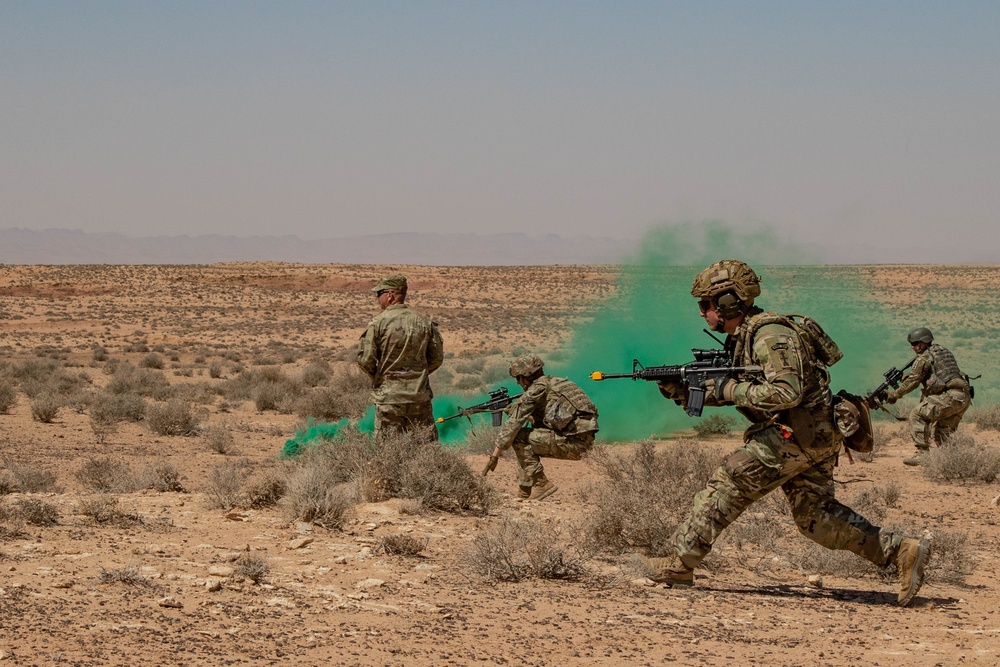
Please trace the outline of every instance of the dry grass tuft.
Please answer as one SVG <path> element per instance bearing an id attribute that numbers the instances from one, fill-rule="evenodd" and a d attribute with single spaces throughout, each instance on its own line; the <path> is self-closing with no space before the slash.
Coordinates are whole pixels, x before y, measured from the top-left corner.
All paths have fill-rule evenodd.
<path id="1" fill-rule="evenodd" d="M 376 547 L 376 552 L 391 555 L 398 555 L 411 556 L 419 554 L 427 545 L 428 539 L 421 540 L 412 536 L 404 534 L 388 534 L 382 536 L 377 540 Z"/>
<path id="2" fill-rule="evenodd" d="M 549 579 L 580 579 L 588 574 L 587 563 L 594 555 L 592 550 L 586 546 L 588 542 L 579 531 L 569 530 L 566 535 L 558 524 L 544 522 L 531 518 L 522 520 L 505 514 L 499 522 L 478 533 L 474 538 L 471 550 L 462 555 L 462 560 L 468 570 L 485 581 L 519 581 L 530 578 Z"/>

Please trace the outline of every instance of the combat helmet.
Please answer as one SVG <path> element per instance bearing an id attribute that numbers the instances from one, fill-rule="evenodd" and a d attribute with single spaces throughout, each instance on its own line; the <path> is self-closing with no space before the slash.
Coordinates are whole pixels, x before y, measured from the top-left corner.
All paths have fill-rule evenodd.
<path id="1" fill-rule="evenodd" d="M 734 317 L 748 307 L 753 305 L 755 299 L 761 292 L 759 285 L 761 279 L 750 266 L 740 260 L 722 260 L 713 264 L 698 274 L 694 280 L 691 292 L 694 297 L 703 300 L 709 300 L 716 304 L 725 320 Z M 733 295 L 720 300 L 721 295 Z"/>
<path id="2" fill-rule="evenodd" d="M 912 345 L 918 342 L 922 342 L 929 345 L 933 342 L 933 334 L 927 327 L 918 327 L 909 332 L 907 339 L 908 343 Z"/>
<path id="3" fill-rule="evenodd" d="M 543 369 L 543 362 L 538 356 L 531 354 L 523 354 L 517 358 L 511 363 L 509 372 L 512 377 L 529 377 Z"/>

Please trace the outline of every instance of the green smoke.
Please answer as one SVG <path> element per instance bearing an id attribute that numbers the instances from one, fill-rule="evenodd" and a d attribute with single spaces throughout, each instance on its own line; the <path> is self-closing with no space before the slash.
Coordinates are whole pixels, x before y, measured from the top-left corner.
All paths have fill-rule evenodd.
<path id="1" fill-rule="evenodd" d="M 595 382 L 589 378 L 591 371 L 630 372 L 633 357 L 647 366 L 686 363 L 692 360 L 691 349 L 718 347 L 704 332 L 705 324 L 689 291 L 695 274 L 720 259 L 740 259 L 751 265 L 764 279 L 757 305 L 776 312 L 806 314 L 818 321 L 843 349 L 846 357 L 831 369 L 834 390 L 842 388 L 861 394 L 877 385 L 885 368 L 906 361 L 908 349 L 897 344 L 899 327 L 872 316 L 878 310 L 856 267 L 815 266 L 820 260 L 765 228 L 748 231 L 737 230 L 719 221 L 699 224 L 691 223 L 653 229 L 646 234 L 637 256 L 624 262 L 617 296 L 598 307 L 592 318 L 574 331 L 569 347 L 571 357 L 564 364 L 553 364 L 547 372 L 567 376 L 586 390 L 600 410 L 601 440 L 624 441 L 691 429 L 697 420 L 660 395 L 654 383 L 624 379 Z M 708 408 L 706 417 L 720 409 Z"/>

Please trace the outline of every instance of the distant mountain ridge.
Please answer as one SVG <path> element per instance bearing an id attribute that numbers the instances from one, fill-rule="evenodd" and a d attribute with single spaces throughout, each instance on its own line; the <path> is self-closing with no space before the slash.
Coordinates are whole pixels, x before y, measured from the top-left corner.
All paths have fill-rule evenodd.
<path id="1" fill-rule="evenodd" d="M 8 228 L 0 230 L 0 264 L 200 264 L 241 261 L 271 261 L 313 263 L 403 264 L 454 266 L 491 265 L 616 264 L 636 251 L 639 241 L 583 236 L 567 238 L 552 234 L 535 237 L 519 233 L 508 233 L 483 235 L 471 233 L 443 234 L 403 233 L 311 240 L 304 240 L 292 235 L 239 237 L 222 235 L 131 237 L 116 233 L 98 233 L 61 229 L 34 230 Z"/>

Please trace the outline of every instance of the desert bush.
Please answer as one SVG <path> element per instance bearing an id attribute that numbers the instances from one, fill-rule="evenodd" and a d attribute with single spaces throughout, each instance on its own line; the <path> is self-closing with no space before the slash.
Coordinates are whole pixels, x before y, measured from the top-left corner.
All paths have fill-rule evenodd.
<path id="1" fill-rule="evenodd" d="M 12 381 L 6 378 L 0 379 L 0 414 L 8 414 L 12 408 L 17 404 L 17 391 Z"/>
<path id="2" fill-rule="evenodd" d="M 94 362 L 102 362 L 107 361 L 108 357 L 107 349 L 99 345 L 92 348 L 92 358 Z"/>
<path id="3" fill-rule="evenodd" d="M 297 399 L 295 413 L 302 418 L 311 417 L 324 420 L 335 421 L 348 415 L 341 404 L 341 395 L 336 389 L 329 387 L 314 387 Z"/>
<path id="4" fill-rule="evenodd" d="M 344 523 L 347 513 L 357 500 L 357 489 L 354 483 L 332 481 L 329 470 L 314 466 L 300 466 L 291 471 L 286 480 L 286 500 L 291 516 L 295 519 L 315 524 L 330 529 L 339 529 Z"/>
<path id="5" fill-rule="evenodd" d="M 459 373 L 478 376 L 485 369 L 485 359 L 481 357 L 477 357 L 469 359 L 465 359 L 456 363 L 454 367 L 455 371 Z"/>
<path id="6" fill-rule="evenodd" d="M 147 406 L 145 420 L 147 427 L 155 434 L 166 436 L 179 436 L 192 435 L 197 432 L 198 419 L 188 402 L 177 399 L 172 399 L 166 403 L 152 403 Z"/>
<path id="7" fill-rule="evenodd" d="M 375 552 L 390 555 L 399 555 L 410 556 L 419 554 L 427 545 L 427 540 L 421 540 L 406 534 L 387 534 L 377 538 Z"/>
<path id="8" fill-rule="evenodd" d="M 231 425 L 225 423 L 221 424 L 212 424 L 202 429 L 202 435 L 208 448 L 217 453 L 224 455 L 234 450 L 235 442 Z"/>
<path id="9" fill-rule="evenodd" d="M 332 376 L 332 371 L 330 365 L 327 361 L 321 359 L 312 361 L 303 369 L 301 379 L 302 383 L 308 387 L 316 387 L 327 384 Z"/>
<path id="10" fill-rule="evenodd" d="M 235 461 L 228 461 L 214 467 L 210 474 L 208 482 L 207 496 L 210 507 L 227 510 L 241 505 L 243 485 L 252 472 L 252 465 L 248 460 L 242 459 Z"/>
<path id="11" fill-rule="evenodd" d="M 55 420 L 62 405 L 62 401 L 59 397 L 52 394 L 44 393 L 36 396 L 30 403 L 30 410 L 33 419 L 41 423 L 51 423 Z"/>
<path id="12" fill-rule="evenodd" d="M 499 498 L 495 490 L 479 475 L 474 473 L 460 454 L 435 442 L 416 441 L 407 443 L 408 437 L 384 438 L 380 445 L 380 456 L 384 456 L 390 449 L 397 447 L 401 450 L 398 487 L 395 497 L 407 498 L 419 501 L 424 507 L 453 512 L 465 511 L 484 513 L 499 505 Z M 381 480 L 390 477 L 396 472 L 377 466 Z M 384 458 L 390 461 L 397 460 L 396 456 L 389 455 Z"/>
<path id="13" fill-rule="evenodd" d="M 146 408 L 146 401 L 137 393 L 119 393 L 99 392 L 94 397 L 90 406 L 90 418 L 92 422 L 102 425 L 113 425 L 124 421 L 139 422 L 145 418 Z"/>
<path id="14" fill-rule="evenodd" d="M 105 494 L 100 494 L 92 497 L 85 498 L 80 501 L 77 509 L 78 513 L 93 520 L 95 523 L 120 527 L 128 527 L 145 524 L 145 517 L 137 513 L 123 511 L 118 506 L 118 500 L 113 496 Z"/>
<path id="15" fill-rule="evenodd" d="M 705 438 L 715 435 L 727 435 L 739 423 L 734 416 L 715 413 L 707 417 L 701 419 L 693 425 L 693 429 L 698 438 Z"/>
<path id="16" fill-rule="evenodd" d="M 927 581 L 945 583 L 956 585 L 964 585 L 968 576 L 974 572 L 977 560 L 974 554 L 974 547 L 970 544 L 969 533 L 965 531 L 938 531 L 933 534 L 932 545 L 932 556 L 926 568 L 926 575 Z"/>
<path id="17" fill-rule="evenodd" d="M 163 369 L 164 365 L 164 361 L 162 357 L 155 352 L 151 352 L 140 360 L 139 365 L 141 368 L 158 369 Z"/>
<path id="18" fill-rule="evenodd" d="M 485 581 L 520 581 L 527 578 L 554 579 L 578 579 L 587 573 L 587 563 L 593 555 L 584 545 L 588 543 L 580 534 L 570 531 L 571 535 L 565 535 L 559 525 L 532 519 L 519 519 L 505 514 L 500 521 L 474 535 L 472 549 L 461 556 L 466 569 Z"/>
<path id="19" fill-rule="evenodd" d="M 58 524 L 59 514 L 55 506 L 39 499 L 30 497 L 20 499 L 13 504 L 15 515 L 29 525 L 40 526 L 46 526 Z"/>
<path id="20" fill-rule="evenodd" d="M 177 468 L 168 462 L 162 461 L 156 461 L 146 466 L 140 476 L 143 488 L 148 488 L 163 492 L 183 492 L 185 490 L 180 481 L 181 477 Z"/>
<path id="21" fill-rule="evenodd" d="M 330 386 L 338 394 L 343 414 L 351 418 L 359 418 L 364 414 L 371 402 L 371 380 L 354 364 L 346 365 L 342 364 L 335 369 L 331 377 Z"/>
<path id="22" fill-rule="evenodd" d="M 244 551 L 240 555 L 234 562 L 233 578 L 248 580 L 256 584 L 260 584 L 271 570 L 266 558 L 248 551 Z"/>
<path id="23" fill-rule="evenodd" d="M 224 371 L 224 367 L 222 363 L 218 361 L 213 361 L 209 366 L 209 377 L 215 379 L 222 378 Z"/>
<path id="24" fill-rule="evenodd" d="M 972 416 L 979 429 L 984 430 L 1000 431 L 1000 403 L 975 409 Z"/>
<path id="25" fill-rule="evenodd" d="M 16 491 L 27 493 L 39 493 L 59 491 L 56 484 L 57 478 L 54 473 L 19 463 L 10 458 L 4 458 L 3 466 L 6 470 L 8 483 L 0 482 L 0 494 Z"/>
<path id="26" fill-rule="evenodd" d="M 106 391 L 113 394 L 135 394 L 160 400 L 168 400 L 172 395 L 172 390 L 165 375 L 159 370 L 147 368 L 139 368 L 123 362 L 114 365 L 111 378 L 106 387 Z"/>
<path id="27" fill-rule="evenodd" d="M 244 503 L 246 507 L 257 509 L 275 506 L 285 495 L 287 491 L 287 479 L 283 471 L 272 469 L 267 469 L 250 475 L 244 484 L 243 491 Z"/>
<path id="28" fill-rule="evenodd" d="M 1000 448 L 977 442 L 975 438 L 967 433 L 957 432 L 941 447 L 931 449 L 924 455 L 920 469 L 927 478 L 937 481 L 978 482 L 986 483 L 993 482 L 1000 473 Z"/>
<path id="29" fill-rule="evenodd" d="M 631 453 L 624 453 L 601 445 L 591 451 L 588 460 L 603 479 L 587 492 L 587 499 L 594 507 L 586 529 L 588 538 L 614 554 L 640 547 L 655 556 L 667 554 L 670 547 L 670 538 L 676 526 L 690 509 L 692 496 L 702 488 L 720 461 L 720 452 L 690 440 L 668 442 L 659 449 L 649 440 L 641 442 Z"/>
<path id="30" fill-rule="evenodd" d="M 490 421 L 475 422 L 467 432 L 464 447 L 465 452 L 472 455 L 481 454 L 491 454 L 494 448 L 498 430 L 498 427 L 493 427 Z"/>
<path id="31" fill-rule="evenodd" d="M 129 466 L 123 461 L 106 457 L 88 458 L 75 474 L 76 478 L 86 490 L 104 492 L 117 492 L 128 493 L 141 488 L 141 482 Z"/>
<path id="32" fill-rule="evenodd" d="M 99 582 L 103 584 L 108 584 L 117 583 L 129 586 L 138 587 L 151 587 L 152 583 L 150 579 L 141 574 L 139 568 L 133 564 L 125 567 L 116 569 L 105 569 L 102 565 L 99 577 Z"/>

